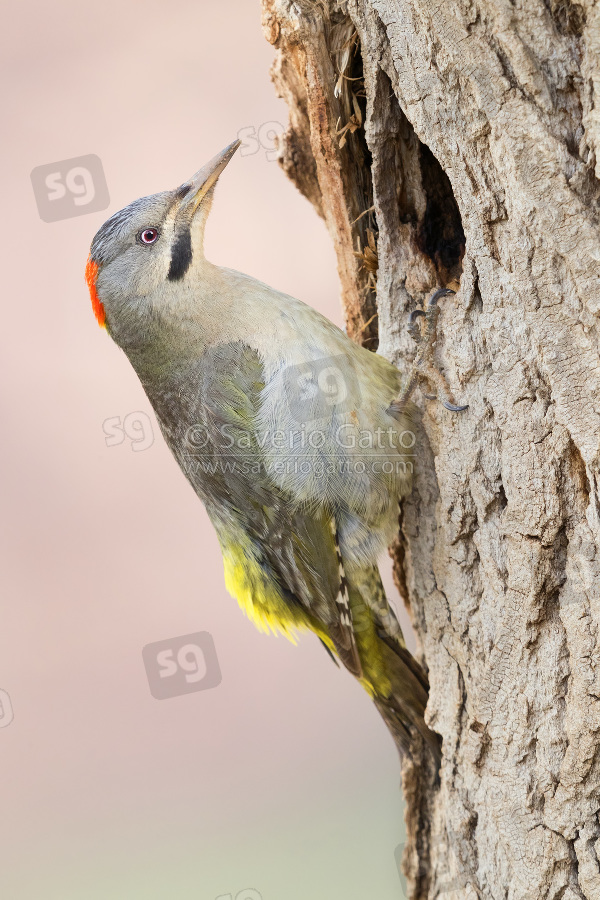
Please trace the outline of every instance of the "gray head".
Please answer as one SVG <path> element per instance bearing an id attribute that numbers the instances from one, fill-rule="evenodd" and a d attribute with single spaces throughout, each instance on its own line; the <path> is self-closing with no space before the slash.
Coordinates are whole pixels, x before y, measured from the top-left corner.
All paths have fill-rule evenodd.
<path id="1" fill-rule="evenodd" d="M 235 141 L 218 154 L 189 180 L 176 189 L 141 198 L 116 213 L 103 224 L 93 239 L 86 271 L 86 276 L 96 317 L 101 325 L 106 324 L 114 338 L 123 329 L 130 331 L 134 322 L 150 312 L 143 300 L 192 277 L 195 262 L 203 260 L 203 233 L 212 200 L 213 190 L 219 176 L 239 146 L 241 141 Z"/>

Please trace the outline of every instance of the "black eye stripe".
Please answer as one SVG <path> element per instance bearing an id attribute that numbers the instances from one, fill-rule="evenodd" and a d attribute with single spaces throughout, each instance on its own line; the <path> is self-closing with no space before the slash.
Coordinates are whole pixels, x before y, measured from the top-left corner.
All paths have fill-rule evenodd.
<path id="1" fill-rule="evenodd" d="M 170 266 L 168 274 L 168 280 L 179 280 L 184 277 L 192 261 L 192 250 L 190 229 L 188 227 L 178 233 L 172 246 Z"/>

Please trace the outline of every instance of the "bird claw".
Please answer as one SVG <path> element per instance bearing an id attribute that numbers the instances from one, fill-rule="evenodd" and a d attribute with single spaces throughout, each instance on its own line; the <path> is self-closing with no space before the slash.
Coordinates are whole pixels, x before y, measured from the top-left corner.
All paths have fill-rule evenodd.
<path id="1" fill-rule="evenodd" d="M 447 410 L 454 412 L 459 412 L 468 409 L 468 405 L 456 405 L 449 402 L 445 400 L 441 400 L 442 404 Z"/>
<path id="2" fill-rule="evenodd" d="M 430 382 L 437 387 L 437 394 L 422 393 L 425 398 L 431 400 L 439 398 L 443 406 L 451 412 L 460 412 L 467 409 L 469 405 L 458 405 L 453 402 L 444 377 L 435 364 L 433 357 L 433 348 L 437 335 L 437 318 L 439 314 L 439 308 L 436 303 L 441 297 L 456 293 L 448 288 L 437 289 L 430 298 L 425 309 L 418 309 L 411 312 L 409 317 L 408 330 L 417 345 L 417 353 L 406 388 L 402 394 L 391 405 L 388 411 L 391 415 L 397 415 L 402 411 L 407 403 L 416 383 L 425 380 Z M 425 327 L 421 328 L 418 320 L 425 318 Z"/>

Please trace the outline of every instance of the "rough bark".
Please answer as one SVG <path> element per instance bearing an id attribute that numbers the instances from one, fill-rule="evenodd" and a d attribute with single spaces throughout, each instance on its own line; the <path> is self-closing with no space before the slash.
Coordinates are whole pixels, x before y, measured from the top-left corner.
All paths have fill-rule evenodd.
<path id="1" fill-rule="evenodd" d="M 397 579 L 420 642 L 418 658 L 430 676 L 427 724 L 441 736 L 443 757 L 438 777 L 414 755 L 402 761 L 409 841 L 403 860 L 411 898 L 600 898 L 599 754 L 600 684 L 597 641 L 600 616 L 600 364 L 598 317 L 600 313 L 600 2 L 560 0 L 457 0 L 453 3 L 430 0 L 263 0 L 264 31 L 276 50 L 274 81 L 290 108 L 290 126 L 281 144 L 282 166 L 324 218 L 335 245 L 349 335 L 407 369 L 416 350 L 405 328 L 407 316 L 438 285 L 458 288 L 443 304 L 436 352 L 457 400 L 470 406 L 460 417 L 418 394 L 415 399 L 423 413 L 419 465 L 394 554 Z"/>

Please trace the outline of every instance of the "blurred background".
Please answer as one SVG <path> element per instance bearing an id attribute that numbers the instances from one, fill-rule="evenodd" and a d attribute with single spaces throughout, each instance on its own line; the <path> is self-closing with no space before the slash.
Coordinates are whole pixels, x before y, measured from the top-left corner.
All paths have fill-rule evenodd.
<path id="1" fill-rule="evenodd" d="M 244 144 L 220 180 L 207 230 L 206 253 L 215 262 L 242 270 L 306 301 L 342 326 L 334 253 L 323 224 L 274 162 L 273 134 L 287 123 L 286 105 L 276 98 L 268 74 L 274 51 L 262 36 L 258 0 L 82 3 L 68 0 L 49 5 L 37 0 L 4 10 L 3 46 L 2 287 L 2 497 L 0 660 L 0 896 L 5 900 L 305 900 L 309 895 L 330 900 L 391 900 L 403 895 L 393 851 L 403 839 L 399 764 L 392 741 L 368 697 L 346 672 L 336 668 L 311 634 L 297 644 L 257 632 L 224 590 L 220 551 L 207 516 L 162 441 L 149 404 L 126 358 L 94 321 L 83 273 L 91 237 L 109 215 L 139 196 L 177 186 L 240 133 Z M 202 690 L 158 700 L 152 696 L 142 654 L 144 646 L 200 632 L 211 634 L 222 680 Z M 76 161 L 94 154 L 91 188 Z M 57 221 L 41 220 L 47 209 L 59 210 Z M 384 579 L 396 599 L 387 562 Z"/>

